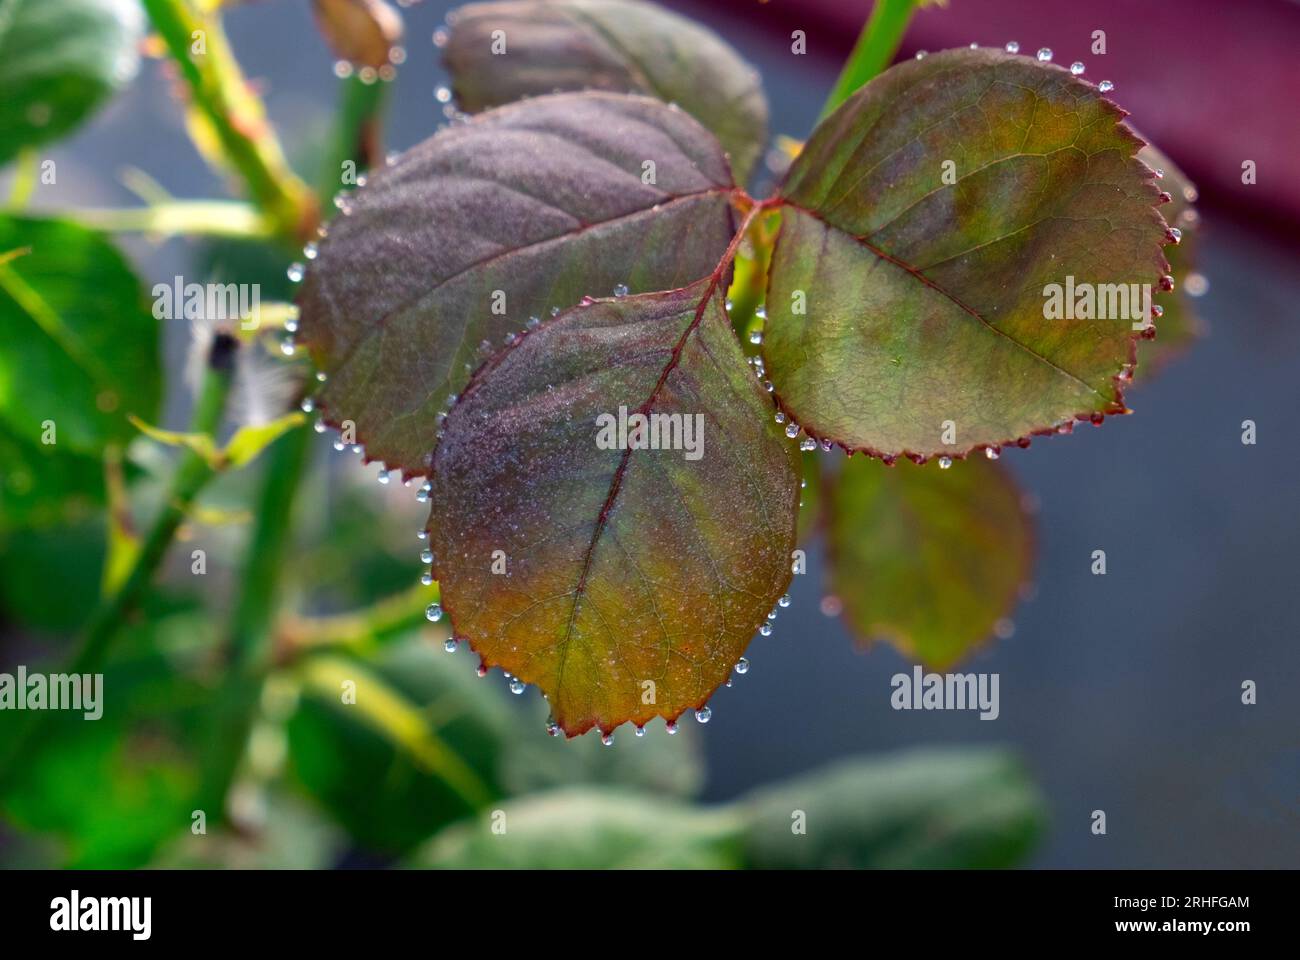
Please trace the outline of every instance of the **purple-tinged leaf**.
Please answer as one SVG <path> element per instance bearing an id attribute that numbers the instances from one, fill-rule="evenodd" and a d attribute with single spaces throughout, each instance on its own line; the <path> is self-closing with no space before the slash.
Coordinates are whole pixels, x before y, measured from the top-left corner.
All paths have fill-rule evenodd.
<path id="1" fill-rule="evenodd" d="M 774 422 L 774 408 L 744 360 L 721 304 L 721 265 L 712 277 L 675 291 L 592 302 L 573 309 L 528 335 L 478 372 L 451 413 L 435 456 L 429 529 L 443 604 L 457 637 L 467 639 L 487 667 L 498 666 L 546 694 L 556 723 L 570 736 L 597 727 L 607 733 L 627 720 L 641 725 L 657 715 L 673 720 L 687 708 L 700 708 L 727 676 L 790 582 L 799 489 L 798 453 Z M 636 415 L 655 417 L 638 433 Z"/>
<path id="2" fill-rule="evenodd" d="M 503 107 L 444 130 L 409 151 L 353 194 L 339 198 L 345 214 L 333 220 L 300 292 L 301 334 L 328 380 L 318 402 L 332 424 L 352 420 L 369 456 L 411 474 L 425 474 L 436 439 L 438 416 L 484 358 L 536 319 L 623 286 L 637 293 L 678 288 L 710 274 L 733 236 L 732 181 L 717 141 L 690 116 L 649 98 L 601 93 L 553 95 Z"/>
<path id="3" fill-rule="evenodd" d="M 681 106 L 717 135 L 730 157 L 737 181 L 743 184 L 766 143 L 768 111 L 758 72 L 715 34 L 696 23 L 653 4 L 620 0 L 559 0 L 543 3 L 527 0 L 471 4 L 451 12 L 445 58 L 460 108 L 471 112 L 556 90 L 596 89 L 644 94 Z"/>
<path id="4" fill-rule="evenodd" d="M 1143 143 L 1120 123 L 1125 114 L 1090 84 L 1055 66 L 990 50 L 958 50 L 902 63 L 873 80 L 820 125 L 790 170 L 781 192 L 786 204 L 771 268 L 764 356 L 781 405 L 812 434 L 884 457 L 954 455 L 1027 437 L 1124 410 L 1121 375 L 1134 359 L 1135 321 L 1142 325 L 1142 284 L 1157 292 L 1168 267 L 1162 252 L 1167 226 L 1155 208 L 1161 192 L 1150 170 L 1134 156 Z M 1089 286 L 1115 317 L 1051 319 L 1053 285 L 1065 300 L 1074 283 Z"/>

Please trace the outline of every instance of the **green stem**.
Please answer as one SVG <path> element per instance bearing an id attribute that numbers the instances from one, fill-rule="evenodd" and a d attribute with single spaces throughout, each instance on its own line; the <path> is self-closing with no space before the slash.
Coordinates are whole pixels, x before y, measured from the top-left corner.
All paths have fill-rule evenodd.
<path id="1" fill-rule="evenodd" d="M 260 239 L 274 238 L 277 234 L 276 223 L 250 204 L 234 201 L 170 201 L 149 206 L 121 209 L 83 209 L 68 211 L 65 215 L 86 225 L 107 232 L 144 233 L 167 237 L 178 235 L 200 235 Z"/>
<path id="2" fill-rule="evenodd" d="M 318 213 L 312 192 L 291 170 L 261 102 L 248 85 L 229 46 L 217 14 L 203 15 L 187 0 L 141 0 L 178 67 L 189 89 L 199 120 L 205 122 L 221 147 L 220 161 L 230 165 L 241 175 L 255 204 L 275 223 L 277 233 L 287 239 L 305 240 L 315 229 Z"/>
<path id="3" fill-rule="evenodd" d="M 208 460 L 188 448 L 182 455 L 160 511 L 119 588 L 104 599 L 89 620 L 77 651 L 62 672 L 70 674 L 98 672 L 112 641 L 126 620 L 140 603 L 178 530 L 200 492 L 215 473 Z M 221 421 L 232 382 L 237 341 L 225 334 L 218 334 L 213 342 L 191 422 L 190 431 L 214 436 Z M 39 742 L 46 727 L 45 720 L 50 713 L 30 714 L 26 726 L 17 731 L 7 746 L 5 761 L 0 767 L 0 792 L 7 785 L 26 757 Z"/>
<path id="4" fill-rule="evenodd" d="M 383 82 L 366 84 L 354 75 L 340 83 L 340 102 L 337 123 L 329 145 L 329 151 L 322 169 L 318 195 L 322 203 L 326 203 L 345 185 L 342 178 L 345 163 L 351 161 L 359 172 L 382 164 L 381 119 L 387 100 L 390 84 Z"/>
<path id="5" fill-rule="evenodd" d="M 821 120 L 829 115 L 858 89 L 877 75 L 891 62 L 897 51 L 915 9 L 927 0 L 877 0 L 867 21 L 821 113 Z"/>
<path id="6" fill-rule="evenodd" d="M 279 629 L 282 660 L 291 660 L 304 653 L 326 649 L 343 649 L 355 654 L 364 654 L 388 639 L 424 625 L 427 606 L 440 600 L 438 585 L 429 586 L 418 585 L 398 594 L 387 597 L 360 611 L 325 617 L 287 619 Z"/>
<path id="7" fill-rule="evenodd" d="M 199 804 L 220 822 L 226 815 L 225 798 L 236 775 L 254 721 L 262 677 L 271 664 L 273 624 L 292 530 L 292 510 L 309 455 L 311 431 L 301 426 L 280 438 L 268 453 L 254 533 L 241 572 L 235 609 L 230 623 L 225 652 L 228 663 L 219 704 L 214 716 L 200 791 Z M 377 113 L 384 101 L 383 94 L 357 89 L 366 86 L 351 79 L 343 84 L 344 95 L 333 139 L 334 155 L 355 160 L 360 173 L 372 158 L 367 144 L 378 150 Z M 339 166 L 334 165 L 334 180 L 321 192 L 324 197 L 336 191 Z"/>

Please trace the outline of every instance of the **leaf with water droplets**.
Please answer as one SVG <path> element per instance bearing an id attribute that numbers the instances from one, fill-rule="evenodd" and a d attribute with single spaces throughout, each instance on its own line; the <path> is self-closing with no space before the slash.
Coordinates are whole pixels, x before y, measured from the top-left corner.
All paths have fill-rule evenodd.
<path id="1" fill-rule="evenodd" d="M 828 498 L 828 540 L 832 560 L 831 587 L 844 603 L 845 618 L 863 640 L 884 639 L 909 657 L 941 670 L 959 661 L 994 632 L 1011 611 L 1032 570 L 1033 537 L 1031 521 L 1021 506 L 1021 495 L 1005 468 L 981 458 L 954 462 L 948 470 L 933 464 L 919 467 L 906 463 L 892 469 L 868 457 L 850 457 L 831 486 Z"/>
<path id="2" fill-rule="evenodd" d="M 782 186 L 783 223 L 771 266 L 764 356 L 781 405 L 812 434 L 877 454 L 931 456 L 1019 439 L 1077 417 L 1095 418 L 1125 410 L 1118 377 L 1134 352 L 1133 319 L 1047 319 L 1048 285 L 1086 284 L 1157 284 L 1168 267 L 1161 250 L 1166 232 L 1153 173 L 1134 157 L 1142 142 L 1120 123 L 1125 113 L 1065 69 L 989 49 L 951 51 L 900 64 L 873 80 L 818 127 Z M 945 442 L 946 421 L 955 424 L 956 447 Z"/>
<path id="3" fill-rule="evenodd" d="M 349 212 L 333 221 L 300 291 L 300 334 L 329 378 L 316 403 L 334 424 L 350 418 L 370 457 L 421 475 L 436 441 L 438 415 L 485 357 L 480 345 L 490 352 L 538 318 L 624 284 L 636 291 L 675 289 L 711 273 L 735 230 L 730 203 L 733 186 L 719 145 L 695 120 L 650 98 L 602 93 L 551 95 L 503 107 L 442 131 L 406 153 L 343 202 Z M 653 184 L 642 178 L 648 162 L 653 162 Z"/>
<path id="4" fill-rule="evenodd" d="M 744 184 L 767 139 L 768 109 L 758 72 L 715 34 L 694 22 L 655 5 L 624 0 L 564 0 L 542 3 L 530 2 L 475 3 L 461 8 L 449 15 L 450 36 L 444 53 L 460 108 L 471 112 L 552 91 L 591 89 L 641 93 L 679 105 L 715 133 L 728 153 L 737 181 Z"/>
<path id="5" fill-rule="evenodd" d="M 606 733 L 628 720 L 640 724 L 702 706 L 731 670 L 791 579 L 799 483 L 798 453 L 773 421 L 773 407 L 745 362 L 721 306 L 721 268 L 710 278 L 675 291 L 602 300 L 574 308 L 529 334 L 478 373 L 450 413 L 434 462 L 430 532 L 444 604 L 457 636 L 466 637 L 484 661 L 541 688 L 562 730 L 573 736 L 597 726 Z M 659 416 L 638 434 L 637 413 Z"/>
<path id="6" fill-rule="evenodd" d="M 129 0 L 9 0 L 0 4 L 0 106 L 0 165 L 10 160 L 22 147 L 43 145 L 68 133 L 114 92 L 134 77 L 139 62 L 136 50 L 144 24 L 139 5 Z"/>
<path id="7" fill-rule="evenodd" d="M 1195 269 L 1201 229 L 1199 213 L 1195 207 L 1197 189 L 1184 172 L 1154 145 L 1147 145 L 1138 155 L 1148 166 L 1163 173 L 1158 182 L 1161 188 L 1171 196 L 1171 202 L 1161 210 L 1178 239 L 1176 245 L 1166 246 L 1165 251 L 1175 283 L 1174 291 L 1159 298 L 1160 314 L 1155 320 L 1156 339 L 1140 341 L 1135 379 L 1145 382 L 1184 352 L 1205 334 L 1205 323 L 1197 313 L 1196 298 L 1189 292 L 1199 281 Z"/>

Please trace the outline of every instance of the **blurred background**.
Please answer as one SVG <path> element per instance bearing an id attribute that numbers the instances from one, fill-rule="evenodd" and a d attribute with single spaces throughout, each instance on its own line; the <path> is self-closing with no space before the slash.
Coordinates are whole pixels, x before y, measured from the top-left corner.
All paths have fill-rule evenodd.
<path id="1" fill-rule="evenodd" d="M 345 615 L 416 583 L 422 507 L 407 490 L 314 433 L 285 584 L 287 608 L 322 620 L 340 643 L 294 662 L 257 689 L 258 711 L 230 796 L 229 824 L 195 835 L 193 797 L 203 779 L 204 716 L 218 690 L 210 658 L 248 535 L 257 466 L 212 484 L 164 568 L 163 584 L 106 672 L 106 718 L 94 723 L 61 719 L 46 750 L 1 797 L 0 861 L 7 865 L 493 865 L 503 856 L 476 824 L 502 808 L 537 841 L 510 864 L 556 866 L 775 866 L 1294 867 L 1300 864 L 1300 618 L 1292 588 L 1297 573 L 1300 375 L 1300 273 L 1297 264 L 1300 6 L 1285 0 L 1180 3 L 954 0 L 916 15 L 899 56 L 971 43 L 1053 48 L 1057 62 L 1085 61 L 1090 79 L 1108 78 L 1136 124 L 1198 183 L 1202 219 L 1196 267 L 1209 283 L 1196 305 L 1207 335 L 1127 396 L 1135 413 L 1003 456 L 1036 509 L 1038 552 L 1032 596 L 1013 611 L 1014 633 L 987 646 L 962 668 L 1000 674 L 1001 714 L 892 711 L 890 677 L 912 663 L 884 644 L 863 651 L 827 603 L 819 541 L 771 635 L 752 642 L 749 672 L 715 695 L 707 727 L 684 719 L 675 739 L 654 723 L 641 739 L 622 729 L 612 747 L 547 738 L 538 692 L 512 696 L 499 672 L 478 679 L 468 650 L 446 655 L 437 625 L 354 623 Z M 58 185 L 35 190 L 27 213 L 132 206 L 122 171 L 140 169 L 176 198 L 226 197 L 228 186 L 197 159 L 164 62 L 146 58 L 135 81 L 74 135 L 41 151 L 58 162 Z M 98 594 L 107 541 L 100 511 L 0 531 L 0 670 L 58 664 Z M 805 139 L 871 4 L 843 0 L 675 2 L 666 5 L 711 26 L 762 71 L 775 134 Z M 231 7 L 225 28 L 295 167 L 313 178 L 336 105 L 335 57 L 319 36 L 306 1 L 270 0 Z M 177 276 L 262 283 L 262 300 L 291 298 L 286 254 L 255 243 L 115 236 L 146 288 Z M 404 9 L 407 57 L 391 87 L 385 146 L 402 150 L 429 136 L 443 119 L 435 91 L 449 83 L 430 38 L 453 5 L 429 0 Z M 146 503 L 164 487 L 167 452 L 139 442 L 131 446 L 132 481 Z M 163 321 L 164 370 L 183 369 L 192 343 L 188 321 Z M 192 400 L 184 378 L 168 376 L 160 423 L 179 430 Z M 358 720 L 337 706 L 338 678 L 356 677 L 361 696 L 385 715 Z M 793 809 L 834 827 L 804 846 L 789 840 Z M 194 545 L 209 551 L 202 582 L 187 570 Z M 790 32 L 806 31 L 808 56 L 791 55 Z M 1108 575 L 1090 574 L 1093 550 L 1107 551 Z M 1107 31 L 1107 55 L 1088 53 L 1095 29 Z M 1244 680 L 1258 684 L 1258 704 L 1241 704 Z M 1106 810 L 1107 834 L 1093 835 L 1091 813 Z M 1257 161 L 1258 183 L 1241 183 L 1245 159 Z M 1257 423 L 1258 443 L 1241 444 L 1245 419 Z"/>

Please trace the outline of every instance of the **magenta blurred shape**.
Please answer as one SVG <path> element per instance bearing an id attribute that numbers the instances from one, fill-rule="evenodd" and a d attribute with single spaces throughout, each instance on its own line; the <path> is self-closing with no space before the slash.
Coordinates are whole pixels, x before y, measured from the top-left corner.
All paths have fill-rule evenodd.
<path id="1" fill-rule="evenodd" d="M 1042 46 L 1054 50 L 1054 62 L 1066 67 L 1077 60 L 1086 64 L 1086 80 L 1114 82 L 1113 99 L 1131 113 L 1131 122 L 1177 162 L 1198 183 L 1204 202 L 1280 226 L 1300 222 L 1300 4 L 1286 0 L 1093 0 L 950 0 L 947 7 L 929 6 L 916 14 L 899 56 L 975 43 L 999 47 L 1014 39 L 1030 57 Z M 778 34 L 801 28 L 807 32 L 809 53 L 839 62 L 848 52 L 872 6 L 864 0 L 722 0 L 679 2 L 668 4 L 716 22 L 721 10 Z M 1241 183 L 1244 160 L 1255 160 L 1258 183 L 1250 186 Z M 1090 53 L 1093 30 L 1105 30 L 1106 55 Z"/>

